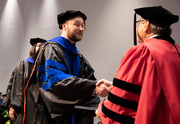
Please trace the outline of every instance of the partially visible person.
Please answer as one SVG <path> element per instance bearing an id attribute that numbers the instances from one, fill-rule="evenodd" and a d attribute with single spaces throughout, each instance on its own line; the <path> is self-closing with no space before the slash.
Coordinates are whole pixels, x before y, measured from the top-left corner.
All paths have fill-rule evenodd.
<path id="1" fill-rule="evenodd" d="M 2 97 L 2 104 L 4 102 L 6 98 L 6 94 L 3 94 Z"/>
<path id="2" fill-rule="evenodd" d="M 14 70 L 11 75 L 11 77 L 8 83 L 8 85 L 6 91 L 6 99 L 7 100 L 3 101 L 2 106 L 6 109 L 8 109 L 10 105 L 10 99 L 12 86 L 14 75 Z"/>
<path id="3" fill-rule="evenodd" d="M 135 9 L 135 13 L 141 16 L 137 22 L 138 24 L 136 28 L 137 38 L 138 42 L 142 44 L 130 48 L 124 56 L 116 73 L 113 82 L 113 86 L 108 96 L 104 101 L 100 103 L 97 111 L 96 112 L 97 115 L 101 120 L 103 124 L 169 124 L 180 124 L 180 82 L 179 73 L 180 75 L 180 48 L 171 37 L 171 24 L 175 23 L 179 20 L 179 16 L 173 14 L 159 5 L 154 7 L 148 7 Z"/>
<path id="4" fill-rule="evenodd" d="M 104 97 L 108 95 L 110 89 L 111 83 L 104 80 L 97 81 L 94 75 L 94 71 L 87 60 L 83 56 L 78 50 L 75 44 L 82 39 L 84 31 L 85 23 L 87 18 L 85 14 L 79 11 L 69 10 L 62 13 L 57 16 L 59 27 L 61 32 L 61 36 L 56 37 L 50 40 L 39 49 L 37 60 L 37 66 L 34 74 L 28 86 L 27 93 L 27 111 L 27 116 L 24 116 L 24 122 L 22 123 L 33 124 L 35 123 L 42 124 L 93 124 L 94 122 L 93 118 L 95 115 L 95 111 L 91 111 L 80 109 L 76 109 L 76 105 L 86 108 L 90 107 L 97 108 L 100 101 L 99 95 L 100 96 Z"/>
<path id="5" fill-rule="evenodd" d="M 2 97 L 2 92 L 0 92 L 0 104 L 3 102 Z"/>
<path id="6" fill-rule="evenodd" d="M 3 119 L 1 115 L 2 114 L 4 110 L 1 108 L 1 104 L 3 103 L 3 99 L 1 98 L 2 96 L 2 92 L 0 92 L 0 121 Z"/>
<path id="7" fill-rule="evenodd" d="M 46 40 L 39 38 L 31 38 L 30 41 L 30 43 L 32 46 L 29 52 L 29 58 L 24 60 L 21 60 L 20 62 L 14 70 L 12 74 L 7 88 L 7 93 L 6 91 L 7 96 L 6 100 L 3 102 L 3 106 L 9 107 L 9 115 L 12 120 L 12 122 L 10 123 L 17 124 L 21 124 L 22 122 L 23 112 L 24 94 L 24 89 L 28 80 L 34 65 L 34 59 L 36 55 L 36 53 L 39 47 L 42 43 L 46 42 Z"/>
<path id="8" fill-rule="evenodd" d="M 7 109 L 3 106 L 2 105 L 3 101 L 4 103 L 5 98 L 5 94 L 2 95 L 2 92 L 0 92 L 0 124 L 5 124 L 8 120 L 9 119 L 7 115 L 6 117 L 6 111 L 8 113 Z"/>

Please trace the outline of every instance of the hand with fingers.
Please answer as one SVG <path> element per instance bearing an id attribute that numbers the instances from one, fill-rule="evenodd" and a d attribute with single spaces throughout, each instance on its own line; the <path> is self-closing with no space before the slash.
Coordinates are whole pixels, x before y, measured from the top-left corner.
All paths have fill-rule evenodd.
<path id="1" fill-rule="evenodd" d="M 109 87 L 110 90 L 112 87 L 112 82 L 109 81 L 105 79 L 102 79 L 98 81 L 97 84 L 99 83 L 103 83 L 104 84 L 108 87 Z"/>
<path id="2" fill-rule="evenodd" d="M 96 88 L 94 89 L 94 93 L 100 96 L 101 97 L 106 97 L 109 93 L 112 86 L 112 83 L 104 79 L 102 79 L 98 81 L 96 85 Z"/>
<path id="3" fill-rule="evenodd" d="M 18 115 L 17 114 L 13 106 L 11 106 L 9 110 L 9 115 L 12 120 L 15 121 L 16 118 L 14 118 Z"/>

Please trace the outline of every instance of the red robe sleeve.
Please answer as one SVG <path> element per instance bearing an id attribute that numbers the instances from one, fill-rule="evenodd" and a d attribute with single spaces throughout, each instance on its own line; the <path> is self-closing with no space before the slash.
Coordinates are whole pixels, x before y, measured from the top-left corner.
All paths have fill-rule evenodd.
<path id="1" fill-rule="evenodd" d="M 153 72 L 152 72 L 152 68 L 154 68 L 154 61 L 149 51 L 145 46 L 141 45 L 137 46 L 135 46 L 129 49 L 127 52 L 124 56 L 116 73 L 113 82 L 113 86 L 111 91 L 109 95 L 103 102 L 99 104 L 98 111 L 100 112 L 100 116 L 103 123 L 110 124 L 129 123 L 127 124 L 134 123 L 135 118 L 139 99 L 141 90 L 142 82 L 147 79 L 143 77 L 149 77 Z"/>

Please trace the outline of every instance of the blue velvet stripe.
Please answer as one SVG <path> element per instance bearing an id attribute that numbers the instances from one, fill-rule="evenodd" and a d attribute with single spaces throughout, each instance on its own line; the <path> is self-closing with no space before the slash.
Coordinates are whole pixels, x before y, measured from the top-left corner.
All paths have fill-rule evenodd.
<path id="1" fill-rule="evenodd" d="M 73 114 L 72 117 L 72 124 L 75 124 L 75 114 Z"/>
<path id="2" fill-rule="evenodd" d="M 30 63 L 34 63 L 34 59 L 31 57 L 26 59 L 25 60 Z"/>
<path id="3" fill-rule="evenodd" d="M 78 77 L 79 76 L 80 68 L 81 67 L 80 62 L 79 55 L 75 55 L 74 58 L 74 73 L 73 74 Z"/>
<path id="4" fill-rule="evenodd" d="M 73 76 L 74 75 L 69 74 L 65 74 L 67 73 L 63 72 L 67 70 L 64 64 L 56 62 L 56 61 L 50 59 L 46 60 L 46 61 L 45 65 L 40 65 L 38 68 L 38 69 L 40 73 L 46 73 L 40 77 L 40 80 L 43 82 L 48 82 L 44 84 L 43 84 L 42 88 L 45 90 L 47 90 L 55 83 L 62 80 Z"/>
<path id="5" fill-rule="evenodd" d="M 38 71 L 41 73 L 45 72 L 46 71 L 45 66 L 46 65 L 41 65 L 38 67 Z"/>
<path id="6" fill-rule="evenodd" d="M 47 71 L 46 71 L 46 75 L 42 75 L 41 78 L 40 78 L 42 82 L 46 82 L 49 76 L 59 75 L 61 77 L 62 76 L 66 77 L 64 75 L 67 75 L 65 72 L 61 71 L 61 70 L 53 69 L 53 68 L 48 68 L 48 69 L 46 69 Z M 68 75 L 69 75 L 69 74 Z"/>
<path id="7" fill-rule="evenodd" d="M 59 36 L 61 37 L 56 37 L 48 41 L 52 41 L 55 42 L 59 44 L 67 50 L 70 51 L 75 54 L 78 54 L 79 52 L 77 49 L 76 44 L 71 44 L 66 38 Z"/>
<path id="8" fill-rule="evenodd" d="M 78 52 L 79 54 L 79 52 L 76 47 L 76 44 L 72 44 L 65 38 L 60 36 L 50 40 L 48 41 L 52 41 L 57 43 L 63 47 L 64 48 L 64 52 L 66 60 L 67 63 L 70 70 L 71 71 L 71 68 L 74 67 L 72 70 L 74 70 L 74 72 L 70 72 L 72 74 L 66 74 L 67 69 L 65 65 L 61 63 L 59 63 L 53 60 L 47 60 L 45 64 L 45 66 L 39 66 L 39 72 L 46 72 L 46 75 L 42 75 L 40 79 L 41 79 L 42 82 L 48 82 L 44 84 L 43 87 L 44 90 L 48 90 L 53 84 L 57 82 L 67 78 L 69 77 L 76 76 L 78 77 L 79 76 L 80 66 L 81 68 Z M 71 57 L 73 53 L 74 58 L 73 62 L 74 62 L 72 67 L 71 63 L 72 59 Z"/>
<path id="9" fill-rule="evenodd" d="M 48 66 L 53 67 L 64 71 L 68 71 L 67 70 L 64 64 L 56 62 L 56 61 L 49 59 L 50 60 L 46 60 L 46 66 L 44 65 L 40 65 L 38 68 L 39 72 L 43 73 L 44 72 L 47 70 L 44 68 Z"/>
<path id="10" fill-rule="evenodd" d="M 49 59 L 47 60 L 46 61 L 46 68 L 48 66 L 52 67 L 65 71 L 67 71 L 66 66 L 64 64 L 56 62 L 56 61 Z"/>
<path id="11" fill-rule="evenodd" d="M 75 54 L 74 55 L 74 61 L 73 59 L 74 63 L 73 62 L 74 66 L 73 64 L 74 70 L 73 68 L 74 72 L 71 72 L 72 75 L 73 73 L 73 75 L 78 77 L 79 75 L 80 67 L 81 65 L 80 64 L 79 55 Z M 72 64 L 71 61 L 72 61 L 70 57 L 71 52 L 70 54 L 68 51 L 64 50 L 66 61 L 68 65 L 70 72 L 71 70 L 72 65 L 70 64 Z"/>
<path id="12" fill-rule="evenodd" d="M 45 74 L 41 76 L 40 79 L 42 82 L 46 82 L 47 80 L 47 76 Z"/>
<path id="13" fill-rule="evenodd" d="M 73 74 L 73 75 L 78 77 L 79 75 L 80 68 L 80 64 L 79 55 L 78 56 L 79 51 L 77 49 L 76 44 L 71 44 L 66 38 L 59 36 L 60 37 L 56 37 L 48 41 L 52 41 L 57 43 L 62 46 L 65 50 L 64 50 L 66 61 L 71 72 L 71 67 L 72 67 L 71 63 L 70 54 L 72 54 L 73 52 L 74 56 L 74 66 L 73 64 L 74 69 L 73 70 L 75 71 L 70 73 Z"/>
<path id="14" fill-rule="evenodd" d="M 74 75 L 67 74 L 64 74 L 60 75 L 56 75 L 49 77 L 48 82 L 44 84 L 43 84 L 42 88 L 45 90 L 47 90 L 55 83 L 64 79 L 69 78 L 67 77 L 71 77 Z"/>
<path id="15" fill-rule="evenodd" d="M 70 72 L 72 75 L 71 68 L 71 63 L 69 53 L 68 51 L 64 50 L 64 51 L 66 62 L 68 66 Z"/>
<path id="16" fill-rule="evenodd" d="M 49 69 L 45 69 L 47 70 L 46 73 L 47 77 L 54 75 L 58 75 L 61 74 L 62 75 L 67 74 L 63 72 L 63 71 L 52 68 L 47 68 Z"/>

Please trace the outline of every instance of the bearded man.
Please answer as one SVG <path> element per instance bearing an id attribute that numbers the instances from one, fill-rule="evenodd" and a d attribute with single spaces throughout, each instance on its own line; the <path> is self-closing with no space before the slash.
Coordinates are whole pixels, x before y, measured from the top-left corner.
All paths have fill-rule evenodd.
<path id="1" fill-rule="evenodd" d="M 79 11 L 70 10 L 60 14 L 57 16 L 59 27 L 61 31 L 61 36 L 56 37 L 50 40 L 43 45 L 39 50 L 36 60 L 35 71 L 34 71 L 30 81 L 27 86 L 27 100 L 24 104 L 26 108 L 24 112 L 28 114 L 24 118 L 23 123 L 32 124 L 71 124 L 93 124 L 93 118 L 95 114 L 93 110 L 90 111 L 82 109 L 76 109 L 76 106 L 88 107 L 92 107 L 96 108 L 100 101 L 99 96 L 104 97 L 108 95 L 110 88 L 111 84 L 103 80 L 97 81 L 94 75 L 94 71 L 86 59 L 79 52 L 76 47 L 76 43 L 82 39 L 85 25 L 86 15 Z"/>

